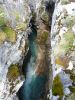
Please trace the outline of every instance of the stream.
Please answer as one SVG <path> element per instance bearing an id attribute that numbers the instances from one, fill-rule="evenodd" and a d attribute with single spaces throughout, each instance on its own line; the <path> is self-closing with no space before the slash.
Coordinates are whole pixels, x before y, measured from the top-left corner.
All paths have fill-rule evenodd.
<path id="1" fill-rule="evenodd" d="M 45 73 L 41 74 L 37 74 L 37 71 L 35 70 L 39 69 L 37 67 L 36 61 L 37 63 L 37 56 L 39 55 L 37 55 L 39 52 L 39 47 L 35 40 L 36 40 L 37 35 L 36 26 L 34 24 L 35 22 L 31 20 L 30 22 L 30 26 L 32 31 L 28 37 L 29 41 L 29 50 L 27 56 L 27 58 L 26 56 L 24 61 L 23 68 L 23 72 L 26 78 L 24 84 L 23 85 L 19 90 L 17 94 L 19 99 L 20 100 L 40 100 L 40 96 L 43 94 L 46 81 L 47 81 L 47 77 Z M 25 64 L 25 68 L 24 66 Z"/>
<path id="2" fill-rule="evenodd" d="M 47 43 L 46 45 L 47 38 L 50 39 L 46 36 L 49 32 L 49 30 L 45 28 L 47 27 L 51 28 L 48 25 L 42 22 L 42 19 L 40 19 L 40 24 L 39 22 L 40 26 L 39 24 L 40 28 L 40 30 L 43 30 L 39 33 L 37 28 L 36 25 L 36 15 L 34 14 L 35 10 L 33 9 L 31 9 L 31 10 L 33 14 L 29 24 L 29 26 L 31 29 L 31 31 L 29 35 L 28 36 L 29 45 L 29 49 L 28 53 L 25 58 L 23 62 L 23 66 L 22 67 L 23 73 L 25 77 L 25 81 L 22 86 L 17 93 L 19 100 L 48 100 L 51 98 L 46 96 L 48 95 L 50 87 L 50 86 L 52 82 L 52 72 L 53 71 L 49 72 L 52 68 L 51 68 L 49 55 L 50 51 L 50 43 Z M 49 23 L 52 19 L 52 16 L 54 8 L 54 2 L 51 1 L 45 4 L 46 8 L 45 10 L 46 10 L 49 17 L 49 22 L 48 22 L 50 26 L 51 26 L 51 23 Z M 48 41 L 50 41 L 49 39 Z"/>

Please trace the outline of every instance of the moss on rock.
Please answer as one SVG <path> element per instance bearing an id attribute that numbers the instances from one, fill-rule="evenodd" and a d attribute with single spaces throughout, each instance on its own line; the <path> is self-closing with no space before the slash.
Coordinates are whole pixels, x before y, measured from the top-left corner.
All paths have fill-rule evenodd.
<path id="1" fill-rule="evenodd" d="M 45 30 L 39 34 L 38 37 L 38 42 L 41 44 L 45 44 L 47 40 L 48 36 L 48 31 Z"/>
<path id="2" fill-rule="evenodd" d="M 63 96 L 64 95 L 62 82 L 61 81 L 59 76 L 57 75 L 54 80 L 53 82 L 53 86 L 52 91 L 53 91 L 53 95 L 58 96 L 56 95 Z"/>
<path id="3" fill-rule="evenodd" d="M 69 95 L 67 99 L 64 100 L 75 100 L 75 93 L 73 93 Z"/>
<path id="4" fill-rule="evenodd" d="M 73 45 L 75 38 L 75 37 L 72 31 L 70 30 L 69 30 L 65 33 L 64 33 L 62 37 L 58 43 L 59 44 L 56 44 L 54 51 L 54 55 L 57 57 L 58 56 L 67 54 L 68 52 L 74 50 L 75 46 Z"/>
<path id="5" fill-rule="evenodd" d="M 69 88 L 72 93 L 75 93 L 75 86 L 70 86 Z"/>
<path id="6" fill-rule="evenodd" d="M 0 45 L 6 40 L 6 36 L 4 32 L 1 30 L 0 31 Z"/>
<path id="7" fill-rule="evenodd" d="M 40 15 L 44 10 L 44 7 L 42 6 L 40 6 L 39 11 Z"/>
<path id="8" fill-rule="evenodd" d="M 7 76 L 9 81 L 12 80 L 12 81 L 17 79 L 20 75 L 19 69 L 17 64 L 13 65 L 11 65 L 8 69 L 8 71 Z"/>
<path id="9" fill-rule="evenodd" d="M 61 40 L 62 44 L 60 42 L 62 49 L 64 49 L 66 53 L 70 50 L 73 49 L 73 42 L 75 38 L 74 33 L 73 35 L 73 31 L 72 33 L 69 29 L 68 32 L 65 33 L 63 38 L 65 39 L 65 43 L 62 41 Z"/>
<path id="10" fill-rule="evenodd" d="M 7 22 L 5 18 L 4 10 L 1 6 L 0 8 L 0 28 L 5 25 L 6 25 Z"/>
<path id="11" fill-rule="evenodd" d="M 16 29 L 19 30 L 25 30 L 27 27 L 27 23 L 21 22 L 23 23 L 19 23 L 16 25 Z"/>
<path id="12" fill-rule="evenodd" d="M 49 22 L 49 17 L 47 13 L 48 12 L 44 12 L 41 17 L 44 22 L 44 23 L 48 24 Z"/>
<path id="13" fill-rule="evenodd" d="M 0 28 L 6 25 L 7 22 L 4 17 L 0 16 Z"/>
<path id="14" fill-rule="evenodd" d="M 71 29 L 72 29 L 72 28 L 75 23 L 75 16 L 67 16 L 65 20 L 65 22 L 68 28 Z"/>
<path id="15" fill-rule="evenodd" d="M 16 32 L 11 28 L 7 27 L 3 27 L 2 29 L 6 36 L 8 41 L 9 41 L 14 43 L 16 40 Z"/>
<path id="16" fill-rule="evenodd" d="M 16 21 L 19 21 L 20 17 L 20 13 L 17 11 L 13 11 L 13 16 L 15 16 Z"/>
<path id="17" fill-rule="evenodd" d="M 5 15 L 3 10 L 0 6 L 0 44 L 4 42 L 5 40 L 9 41 L 13 43 L 16 41 L 16 33 L 13 29 L 8 26 L 7 27 L 8 21 L 5 17 Z"/>
<path id="18" fill-rule="evenodd" d="M 67 57 L 57 56 L 55 60 L 55 63 L 64 67 L 65 68 L 68 66 L 69 60 Z"/>
<path id="19" fill-rule="evenodd" d="M 75 75 L 73 74 L 71 74 L 70 77 L 70 79 L 74 81 L 75 83 Z"/>
<path id="20" fill-rule="evenodd" d="M 61 0 L 61 4 L 68 4 L 69 2 L 69 0 Z"/>

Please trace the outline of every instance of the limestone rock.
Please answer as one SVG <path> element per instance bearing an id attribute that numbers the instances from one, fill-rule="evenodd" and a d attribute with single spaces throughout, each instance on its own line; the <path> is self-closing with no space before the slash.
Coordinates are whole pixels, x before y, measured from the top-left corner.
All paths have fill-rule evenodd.
<path id="1" fill-rule="evenodd" d="M 29 32 L 28 31 L 29 29 L 28 28 L 30 13 L 31 12 L 29 7 L 27 3 L 23 3 L 25 2 L 22 0 L 4 0 L 3 4 L 1 1 L 3 0 L 0 0 L 0 100 L 14 100 L 15 97 L 15 100 L 17 99 L 16 94 L 16 93 L 22 85 L 25 79 L 24 78 L 23 74 L 21 70 L 21 66 L 23 61 L 24 54 L 28 53 L 27 52 L 28 47 L 27 44 L 28 39 L 27 38 Z M 16 65 L 18 64 L 19 66 Z"/>
<path id="2" fill-rule="evenodd" d="M 64 89 L 64 93 L 62 99 L 65 100 L 64 97 L 66 98 L 65 94 L 66 95 L 73 93 L 74 89 L 74 85 L 75 83 L 74 78 L 74 74 L 73 72 L 75 68 L 75 56 L 74 58 L 75 48 L 74 44 L 75 38 L 74 30 L 75 22 L 75 2 L 72 0 L 61 0 L 57 2 L 56 3 L 55 9 L 54 11 L 52 21 L 51 36 L 51 41 L 52 53 L 51 57 L 53 69 L 53 73 L 54 77 L 58 74 L 59 75 L 63 85 Z M 68 99 L 66 100 L 72 100 L 70 99 L 72 98 Z M 69 87 L 68 85 L 70 85 L 70 89 Z"/>

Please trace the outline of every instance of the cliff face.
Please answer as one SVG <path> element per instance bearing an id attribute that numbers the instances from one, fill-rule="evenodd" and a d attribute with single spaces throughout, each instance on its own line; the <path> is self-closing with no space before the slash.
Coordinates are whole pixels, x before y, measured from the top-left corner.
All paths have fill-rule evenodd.
<path id="1" fill-rule="evenodd" d="M 56 4 L 55 9 L 53 16 L 52 22 L 51 35 L 51 42 L 52 54 L 51 58 L 52 62 L 53 74 L 54 79 L 53 84 L 53 92 L 54 98 L 57 98 L 56 100 L 58 100 L 59 97 L 61 99 L 66 100 L 64 99 L 69 100 L 74 100 L 75 96 L 74 98 L 75 93 L 74 95 L 75 89 L 75 79 L 74 81 L 75 73 L 75 56 L 74 58 L 75 52 L 75 2 L 72 0 L 60 0 L 60 3 L 59 0 Z M 57 85 L 57 89 L 56 87 Z M 54 100 L 56 99 L 52 99 Z M 61 88 L 58 88 L 59 87 Z"/>
<path id="2" fill-rule="evenodd" d="M 45 90 L 42 94 L 43 96 L 42 100 L 48 100 L 46 99 L 57 100 L 61 99 L 64 100 L 74 100 L 75 96 L 75 4 L 74 0 L 24 0 L 0 0 L 0 100 L 18 100 L 18 98 L 16 94 L 25 81 L 24 72 L 25 69 L 22 67 L 25 67 L 27 62 L 25 61 L 26 57 L 31 56 L 29 55 L 27 56 L 30 47 L 32 55 L 30 62 L 27 64 L 35 69 L 30 71 L 29 75 L 31 75 L 30 78 L 33 74 L 36 76 L 45 75 L 49 75 L 46 77 L 48 77 Z M 35 22 L 33 26 L 36 26 L 37 36 L 35 40 L 34 37 L 36 36 L 32 37 L 32 30 L 34 31 L 32 27 L 31 21 L 33 22 L 34 20 L 35 18 Z M 36 41 L 28 43 L 30 38 L 31 42 L 33 39 Z M 36 60 L 34 59 L 34 55 L 36 56 Z M 55 1 L 55 5 L 54 7 L 54 3 Z M 34 83 L 38 83 L 36 82 L 34 81 Z M 46 95 L 50 93 L 50 95 Z M 37 93 L 32 92 L 35 94 Z M 34 18 L 33 19 L 33 20 L 30 19 Z"/>
<path id="3" fill-rule="evenodd" d="M 46 52 L 48 56 L 51 56 L 50 55 L 49 51 L 50 47 L 49 41 L 48 39 L 48 43 L 46 43 L 50 29 L 49 31 L 49 16 L 51 16 L 53 15 L 48 13 L 50 12 L 46 11 L 46 6 L 49 1 L 47 0 L 27 0 L 0 0 L 0 100 L 16 100 L 18 99 L 16 95 L 17 92 L 22 85 L 25 80 L 22 70 L 22 66 L 25 55 L 26 56 L 29 49 L 28 38 L 28 34 L 32 33 L 31 32 L 31 30 L 29 26 L 29 23 L 32 17 L 35 18 L 36 16 L 36 21 L 35 25 L 37 26 L 37 31 L 38 35 L 37 36 L 36 43 L 38 44 L 39 50 L 39 51 L 36 63 L 36 68 L 37 66 L 36 73 L 39 74 L 40 74 L 47 71 L 45 69 L 49 70 L 45 67 L 47 66 L 46 63 L 45 58 L 47 61 L 47 59 Z M 47 52 L 46 47 L 48 45 L 48 50 Z M 48 62 L 49 64 L 50 62 L 50 60 Z M 44 66 L 45 68 L 42 67 Z M 49 59 L 51 58 L 49 57 Z M 48 88 L 49 90 L 49 87 Z"/>
<path id="4" fill-rule="evenodd" d="M 17 94 L 18 94 L 19 100 L 46 100 L 50 99 L 48 93 L 49 95 L 49 90 L 51 86 L 52 82 L 52 80 L 50 82 L 50 78 L 52 79 L 52 72 L 48 72 L 52 69 L 50 65 L 50 44 L 49 40 L 50 39 L 49 35 L 51 22 L 50 23 L 49 19 L 51 20 L 52 13 L 50 12 L 53 12 L 53 8 L 55 8 L 51 6 L 53 5 L 54 7 L 54 2 L 50 2 L 47 0 L 41 0 L 43 1 L 38 1 L 34 6 L 34 2 L 30 3 L 30 7 L 32 12 L 32 17 L 30 21 L 31 32 L 28 36 L 29 42 L 29 50 L 31 54 L 31 56 L 27 65 L 26 79 L 23 85 L 19 90 Z M 50 77 L 49 76 L 50 73 Z M 49 39 L 48 38 L 49 36 Z"/>
<path id="5" fill-rule="evenodd" d="M 11 99 L 9 100 L 13 99 L 13 98 L 15 94 L 18 90 L 19 88 L 22 84 L 24 80 L 23 75 L 21 70 L 21 66 L 23 61 L 23 58 L 27 51 L 28 47 L 27 40 L 28 42 L 27 38 L 27 34 L 28 34 L 30 29 L 28 27 L 30 16 L 30 12 L 31 12 L 29 7 L 27 3 L 24 4 L 24 1 L 20 0 L 6 0 L 2 1 L 4 2 L 0 1 L 0 100 L 6 100 Z"/>

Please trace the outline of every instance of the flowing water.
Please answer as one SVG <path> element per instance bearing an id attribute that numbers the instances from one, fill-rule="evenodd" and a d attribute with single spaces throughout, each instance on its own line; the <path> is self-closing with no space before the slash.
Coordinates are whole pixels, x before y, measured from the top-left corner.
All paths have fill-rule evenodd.
<path id="1" fill-rule="evenodd" d="M 29 58 L 30 57 L 28 61 L 27 62 L 25 61 L 27 63 L 26 66 L 27 67 L 25 71 L 24 68 L 25 70 L 24 64 L 23 67 L 24 67 L 23 70 L 24 75 L 26 72 L 26 79 L 23 85 L 20 89 L 17 94 L 18 94 L 19 100 L 40 100 L 40 96 L 41 96 L 44 90 L 45 85 L 46 81 L 46 75 L 42 74 L 41 75 L 37 75 L 35 71 L 36 71 L 36 68 L 37 64 L 36 66 L 37 55 L 39 51 L 38 50 L 38 45 L 35 40 L 36 40 L 37 34 L 36 28 L 34 24 L 32 22 L 31 25 L 32 23 L 31 29 L 32 31 L 28 37 L 29 41 L 29 52 L 27 53 L 31 53 L 30 54 Z"/>

